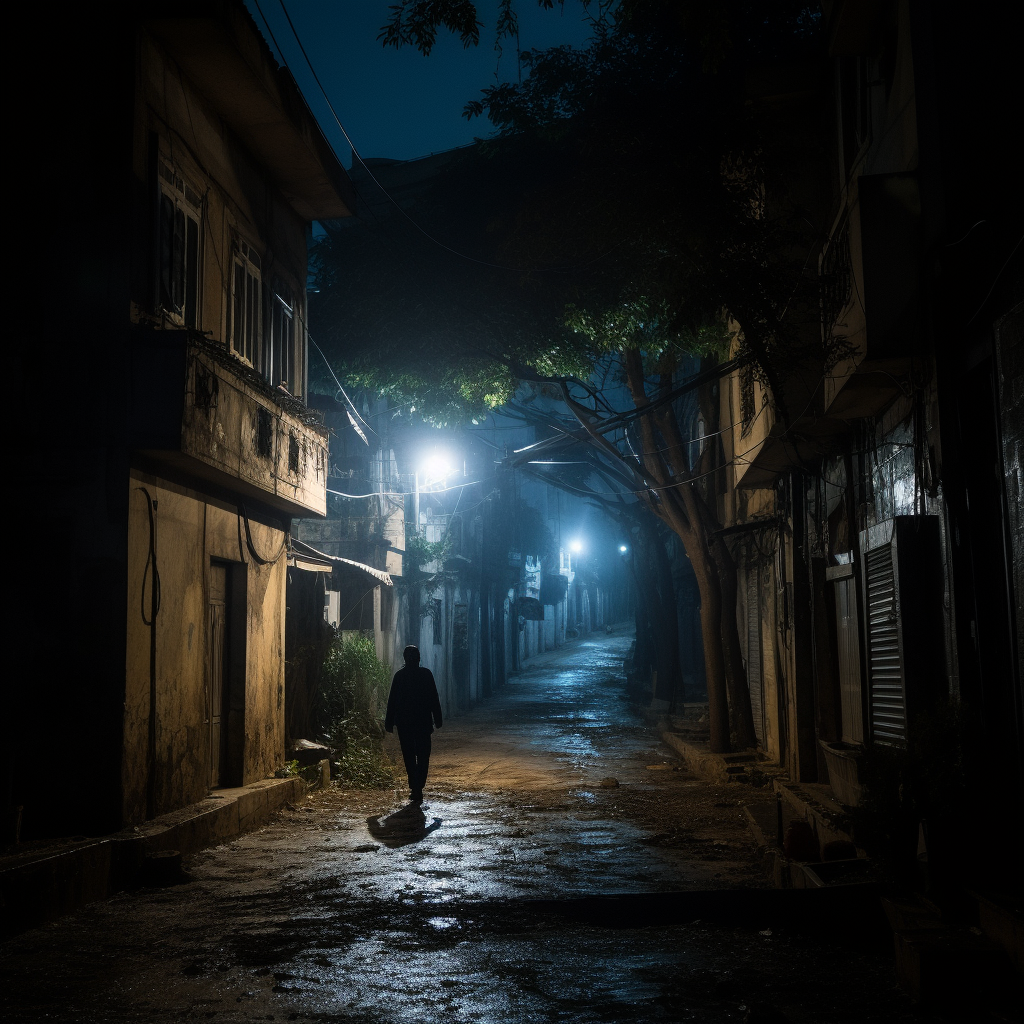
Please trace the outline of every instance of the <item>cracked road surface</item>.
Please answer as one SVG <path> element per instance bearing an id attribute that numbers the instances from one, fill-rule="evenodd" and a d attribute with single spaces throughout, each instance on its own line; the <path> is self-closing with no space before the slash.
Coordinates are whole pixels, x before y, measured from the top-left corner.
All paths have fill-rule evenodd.
<path id="1" fill-rule="evenodd" d="M 124 893 L 5 943 L 0 958 L 0 1017 L 17 1022 L 310 1021 L 328 1022 L 443 1021 L 923 1021 L 896 988 L 889 947 L 844 948 L 751 911 L 731 920 L 693 909 L 686 899 L 745 901 L 784 894 L 749 892 L 766 886 L 741 805 L 771 799 L 767 792 L 736 784 L 713 786 L 690 775 L 624 699 L 621 666 L 630 637 L 617 635 L 582 640 L 536 660 L 492 699 L 436 732 L 426 799 L 421 809 L 404 803 L 404 789 L 384 792 L 327 790 L 236 841 L 199 853 L 186 863 L 188 881 L 172 887 Z M 604 894 L 656 894 L 612 901 L 591 898 Z"/>

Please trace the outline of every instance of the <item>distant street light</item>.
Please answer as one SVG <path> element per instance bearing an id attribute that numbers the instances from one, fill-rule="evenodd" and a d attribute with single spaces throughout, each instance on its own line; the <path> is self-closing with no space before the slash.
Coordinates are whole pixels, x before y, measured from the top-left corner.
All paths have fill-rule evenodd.
<path id="1" fill-rule="evenodd" d="M 620 553 L 625 554 L 628 550 L 628 549 L 627 545 L 623 544 L 619 546 L 619 551 Z"/>
<path id="2" fill-rule="evenodd" d="M 575 539 L 570 542 L 569 546 L 571 551 L 578 554 L 583 550 L 583 546 L 582 541 L 578 539 Z"/>

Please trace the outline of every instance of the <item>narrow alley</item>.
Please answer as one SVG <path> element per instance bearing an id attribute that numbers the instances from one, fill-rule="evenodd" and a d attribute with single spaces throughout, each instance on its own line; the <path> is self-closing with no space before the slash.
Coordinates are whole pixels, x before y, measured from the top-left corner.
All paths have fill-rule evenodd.
<path id="1" fill-rule="evenodd" d="M 777 922 L 769 897 L 792 896 L 768 889 L 741 805 L 771 799 L 767 791 L 697 780 L 658 740 L 657 732 L 625 700 L 621 665 L 631 637 L 621 633 L 584 639 L 537 659 L 501 693 L 437 732 L 423 808 L 405 803 L 405 792 L 322 790 L 262 828 L 192 857 L 180 884 L 127 892 L 24 935 L 6 947 L 0 965 L 0 1013 L 10 1021 L 416 1021 L 566 1020 L 581 1021 L 922 1021 L 896 983 L 886 942 L 850 950 Z M 716 908 L 738 890 L 744 912 L 721 915 Z"/>

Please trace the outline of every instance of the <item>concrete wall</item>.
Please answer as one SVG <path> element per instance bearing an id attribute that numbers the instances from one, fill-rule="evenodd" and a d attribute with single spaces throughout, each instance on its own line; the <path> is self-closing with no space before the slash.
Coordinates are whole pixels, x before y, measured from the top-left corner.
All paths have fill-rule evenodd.
<path id="1" fill-rule="evenodd" d="M 258 565 L 247 548 L 238 513 L 204 499 L 203 495 L 134 470 L 129 480 L 127 637 L 123 777 L 124 818 L 130 823 L 203 799 L 210 790 L 210 728 L 207 721 L 207 683 L 209 667 L 209 570 L 213 559 L 227 564 L 238 584 L 236 612 L 242 629 L 241 664 L 235 664 L 240 682 L 238 717 L 224 726 L 236 730 L 238 784 L 247 784 L 270 775 L 284 761 L 284 628 L 286 567 L 283 555 L 284 532 L 249 517 L 253 548 L 272 564 Z M 152 559 L 149 499 L 154 500 L 152 540 L 160 593 L 155 632 L 155 679 L 151 674 L 151 630 L 142 617 L 151 618 Z M 155 717 L 155 775 L 150 781 L 149 746 L 151 715 Z"/>
<path id="2" fill-rule="evenodd" d="M 297 315 L 305 324 L 306 225 L 272 185 L 267 174 L 254 162 L 202 96 L 150 36 L 143 34 L 138 44 L 134 171 L 139 182 L 154 183 L 158 168 L 153 167 L 152 139 L 156 140 L 159 157 L 204 198 L 198 329 L 210 332 L 216 341 L 228 338 L 233 250 L 238 240 L 253 245 L 261 257 L 261 276 L 264 284 L 272 287 L 277 278 L 285 283 L 297 304 Z M 137 309 L 148 308 L 152 282 L 142 275 L 133 282 L 134 301 Z M 299 374 L 288 384 L 292 395 L 306 394 L 306 355 L 299 352 Z"/>

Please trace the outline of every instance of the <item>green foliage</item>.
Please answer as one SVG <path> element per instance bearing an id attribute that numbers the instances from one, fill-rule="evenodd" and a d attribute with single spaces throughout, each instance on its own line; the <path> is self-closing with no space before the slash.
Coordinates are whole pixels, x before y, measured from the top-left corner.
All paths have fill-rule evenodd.
<path id="1" fill-rule="evenodd" d="M 596 353 L 605 354 L 637 349 L 643 352 L 651 364 L 661 372 L 671 372 L 684 357 L 713 357 L 723 361 L 727 356 L 731 338 L 723 317 L 698 323 L 693 329 L 674 330 L 671 325 L 672 313 L 667 301 L 655 301 L 645 297 L 624 302 L 619 305 L 594 311 L 582 309 L 573 304 L 566 306 L 565 323 L 574 333 L 585 337 Z"/>
<path id="2" fill-rule="evenodd" d="M 806 257 L 821 236 L 806 215 L 801 188 L 822 145 L 808 128 L 813 116 L 780 115 L 778 104 L 751 102 L 745 61 L 805 57 L 817 47 L 820 16 L 800 2 L 702 4 L 685 0 L 622 0 L 616 5 L 595 4 L 593 40 L 582 50 L 561 47 L 523 53 L 524 78 L 488 88 L 466 113 L 488 117 L 499 136 L 467 150 L 404 166 L 394 182 L 410 219 L 395 211 L 368 179 L 359 189 L 374 215 L 331 226 L 312 254 L 319 291 L 310 298 L 310 319 L 338 374 L 439 426 L 466 422 L 510 401 L 523 380 L 591 377 L 595 364 L 608 355 L 639 347 L 651 372 L 670 372 L 683 356 L 722 357 L 726 352 L 725 309 L 741 323 L 760 378 L 784 401 L 773 364 L 807 357 L 792 351 L 801 326 L 819 317 L 816 267 Z M 412 45 L 429 54 L 440 28 L 457 33 L 468 46 L 479 41 L 480 12 L 495 9 L 497 38 L 517 33 L 513 4 L 401 0 L 381 34 L 384 45 Z M 334 384 L 311 362 L 311 385 L 333 393 Z M 388 187 L 388 167 L 373 170 Z"/>
<path id="3" fill-rule="evenodd" d="M 340 783 L 353 788 L 374 789 L 386 789 L 392 786 L 396 780 L 394 766 L 379 745 L 348 750 L 334 763 L 335 771 Z"/>
<path id="4" fill-rule="evenodd" d="M 479 41 L 479 30 L 482 24 L 477 18 L 476 4 L 470 0 L 401 0 L 392 6 L 390 20 L 382 29 L 378 38 L 386 46 L 413 45 L 425 55 L 429 55 L 436 42 L 438 28 L 443 28 L 459 36 L 465 48 L 477 45 Z"/>
<path id="5" fill-rule="evenodd" d="M 452 535 L 450 530 L 446 530 L 442 539 L 436 542 L 427 541 L 423 535 L 413 532 L 411 523 L 407 528 L 406 547 L 406 560 L 413 568 L 418 569 L 423 565 L 428 563 L 437 562 L 442 565 L 451 551 L 452 545 Z"/>
<path id="6" fill-rule="evenodd" d="M 363 637 L 344 640 L 339 633 L 333 640 L 325 658 L 321 679 L 320 710 L 324 733 L 330 744 L 340 754 L 338 762 L 341 782 L 353 785 L 385 785 L 391 783 L 382 781 L 388 774 L 388 762 L 382 751 L 383 722 L 390 680 L 390 668 L 376 657 L 373 640 Z"/>

